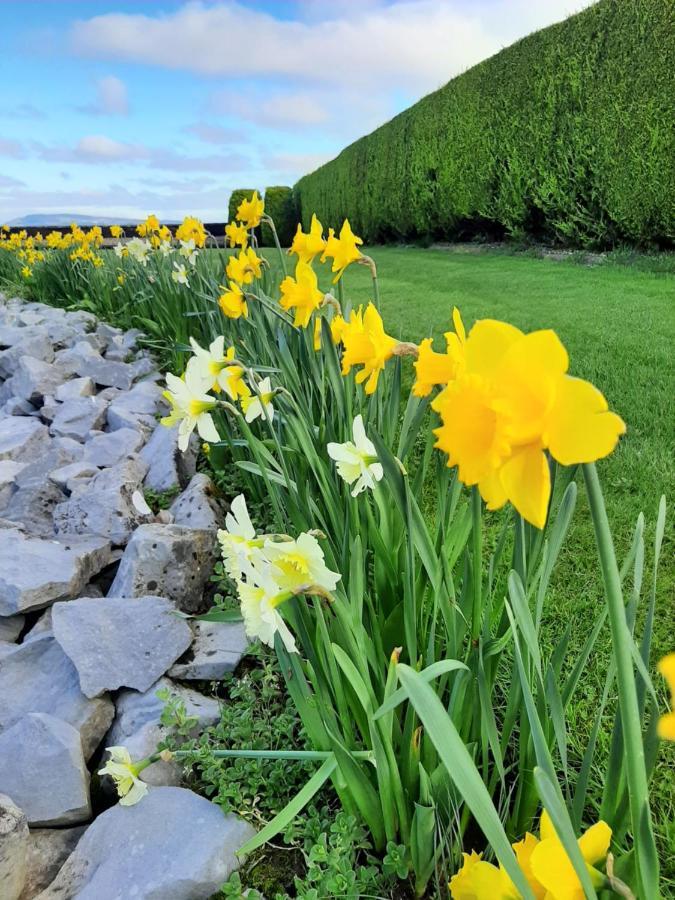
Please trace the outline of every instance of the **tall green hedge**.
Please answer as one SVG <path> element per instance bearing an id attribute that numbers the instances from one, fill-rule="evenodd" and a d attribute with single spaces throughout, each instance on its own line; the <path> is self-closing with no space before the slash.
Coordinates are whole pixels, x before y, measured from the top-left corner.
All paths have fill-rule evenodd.
<path id="1" fill-rule="evenodd" d="M 273 219 L 281 247 L 290 247 L 299 219 L 292 188 L 287 186 L 274 186 L 265 188 L 265 212 Z M 267 224 L 263 222 L 261 232 L 263 246 L 274 246 L 274 240 L 271 229 Z"/>
<path id="2" fill-rule="evenodd" d="M 314 211 L 325 225 L 336 226 L 347 216 L 355 232 L 371 242 L 420 237 L 455 237 L 478 231 L 534 236 L 579 245 L 609 245 L 618 241 L 670 245 L 675 239 L 675 3 L 671 0 L 604 0 L 566 21 L 537 32 L 460 75 L 371 134 L 348 146 L 336 159 L 298 181 L 294 191 L 306 227 Z"/>

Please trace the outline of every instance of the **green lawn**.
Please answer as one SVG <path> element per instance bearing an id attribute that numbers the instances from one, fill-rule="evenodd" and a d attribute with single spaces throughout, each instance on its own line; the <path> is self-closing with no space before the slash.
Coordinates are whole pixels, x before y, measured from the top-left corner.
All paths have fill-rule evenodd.
<path id="1" fill-rule="evenodd" d="M 627 422 L 628 431 L 614 455 L 598 464 L 620 558 L 627 551 L 637 516 L 643 510 L 647 520 L 646 586 L 650 588 L 651 544 L 659 498 L 664 492 L 671 503 L 675 495 L 675 417 L 673 410 L 675 379 L 672 350 L 675 345 L 675 276 L 622 265 L 583 266 L 571 261 L 561 262 L 495 252 L 451 252 L 440 250 L 376 247 L 368 250 L 378 265 L 381 307 L 388 333 L 414 342 L 430 334 L 439 338 L 438 349 L 443 347 L 442 333 L 451 327 L 452 306 L 460 307 L 467 329 L 478 317 L 502 318 L 527 331 L 548 326 L 558 333 L 570 353 L 571 373 L 589 379 L 603 391 L 611 405 Z M 581 488 L 573 529 L 568 539 L 548 608 L 548 626 L 556 634 L 572 620 L 578 646 L 586 638 L 589 621 L 603 596 L 586 498 Z M 662 751 L 653 781 L 664 873 L 675 881 L 675 752 L 670 747 Z M 675 648 L 673 534 L 671 514 L 662 551 L 653 660 Z M 593 715 L 606 672 L 606 657 L 601 648 L 592 658 L 584 682 L 587 700 L 575 709 L 576 726 L 582 738 Z M 368 270 L 353 265 L 345 275 L 346 295 L 360 303 L 372 296 Z"/>

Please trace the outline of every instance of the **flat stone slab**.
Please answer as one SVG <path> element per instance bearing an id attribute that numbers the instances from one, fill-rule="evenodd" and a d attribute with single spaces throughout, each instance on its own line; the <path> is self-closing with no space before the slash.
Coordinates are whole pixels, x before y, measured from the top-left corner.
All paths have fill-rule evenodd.
<path id="1" fill-rule="evenodd" d="M 159 743 L 167 737 L 167 730 L 161 723 L 161 716 L 167 702 L 157 696 L 158 692 L 167 692 L 183 704 L 187 717 L 196 719 L 195 734 L 199 733 L 202 729 L 217 722 L 220 716 L 220 704 L 217 699 L 205 696 L 194 690 L 162 677 L 145 692 L 124 690 L 120 692 L 116 700 L 116 717 L 105 741 L 106 746 L 126 746 L 133 759 L 140 759 L 155 753 Z M 182 780 L 182 770 L 179 762 L 159 760 L 143 770 L 140 776 L 142 780 L 151 785 L 179 785 Z"/>
<path id="2" fill-rule="evenodd" d="M 8 645 L 11 651 L 0 657 L 0 733 L 30 713 L 39 712 L 49 713 L 68 723 L 79 731 L 86 759 L 93 754 L 109 728 L 114 716 L 114 705 L 108 696 L 90 699 L 81 692 L 78 674 L 72 663 L 52 636 L 47 633 L 20 645 Z"/>
<path id="3" fill-rule="evenodd" d="M 16 371 L 11 380 L 13 394 L 16 398 L 24 400 L 34 404 L 40 404 L 46 395 L 53 395 L 64 380 L 64 374 L 58 366 L 30 356 L 22 356 L 19 361 Z"/>
<path id="4" fill-rule="evenodd" d="M 55 601 L 77 595 L 85 585 L 108 564 L 111 558 L 111 547 L 109 541 L 101 537 L 79 537 L 52 539 L 28 538 L 17 529 L 0 529 L 0 615 L 9 616 L 29 610 L 42 608 Z"/>
<path id="5" fill-rule="evenodd" d="M 87 830 L 51 885 L 38 896 L 37 900 L 64 900 L 77 897 L 81 900 L 125 900 L 132 897 L 136 900 L 199 900 L 215 894 L 240 863 L 235 852 L 256 833 L 250 824 L 232 814 L 225 816 L 216 805 L 186 789 L 175 787 L 155 787 L 137 804 L 125 807 L 118 804 L 100 815 Z"/>
<path id="6" fill-rule="evenodd" d="M 0 896 L 5 900 L 18 900 L 22 893 L 27 879 L 27 865 L 29 842 L 29 831 L 26 816 L 10 797 L 4 794 L 0 794 Z"/>
<path id="7" fill-rule="evenodd" d="M 54 605 L 52 609 L 52 625 L 55 638 L 76 667 L 83 693 L 90 698 L 99 696 L 108 690 L 126 687 L 141 691 L 147 690 L 191 644 L 192 633 L 186 622 L 175 615 L 175 606 L 165 598 L 145 596 L 137 599 L 119 598 L 82 598 Z"/>
<path id="8" fill-rule="evenodd" d="M 48 439 L 48 431 L 45 425 L 34 418 L 23 416 L 11 416 L 0 420 L 0 460 L 14 460 L 22 463 L 34 458 L 44 449 Z"/>
<path id="9" fill-rule="evenodd" d="M 89 437 L 85 444 L 83 461 L 88 462 L 100 468 L 113 466 L 140 450 L 144 443 L 144 437 L 137 429 L 125 427 L 108 433 L 103 432 Z"/>
<path id="10" fill-rule="evenodd" d="M 91 807 L 89 793 L 89 775 L 84 758 L 79 733 L 68 723 L 45 713 L 34 713 L 28 715 L 0 734 L 0 759 L 4 760 L 0 772 L 0 792 L 12 791 L 12 797 L 25 814 L 29 825 L 48 826 L 74 824 L 91 818 Z"/>
<path id="11" fill-rule="evenodd" d="M 29 900 L 50 885 L 86 830 L 86 824 L 63 828 L 31 829 L 28 838 L 25 886 L 20 900 Z"/>
<path id="12" fill-rule="evenodd" d="M 213 571 L 213 565 L 218 557 L 216 541 L 212 532 L 165 524 L 145 524 L 137 528 L 126 547 L 115 579 L 107 596 L 137 597 L 150 594 L 167 597 L 179 608 L 190 613 L 199 610 L 203 602 L 204 588 Z"/>
<path id="13" fill-rule="evenodd" d="M 79 399 L 83 397 L 93 396 L 96 392 L 96 388 L 93 380 L 89 377 L 76 377 L 60 385 L 55 392 L 55 399 L 60 402 Z"/>
<path id="14" fill-rule="evenodd" d="M 169 671 L 169 676 L 182 680 L 218 680 L 223 678 L 225 674 L 234 670 L 247 650 L 249 643 L 243 623 L 223 623 L 195 621 L 193 625 L 194 633 L 194 641 L 185 658 L 177 662 Z"/>
<path id="15" fill-rule="evenodd" d="M 68 437 L 83 443 L 91 431 L 100 429 L 104 424 L 109 401 L 99 395 L 82 397 L 66 401 L 56 409 L 49 430 L 53 436 Z"/>

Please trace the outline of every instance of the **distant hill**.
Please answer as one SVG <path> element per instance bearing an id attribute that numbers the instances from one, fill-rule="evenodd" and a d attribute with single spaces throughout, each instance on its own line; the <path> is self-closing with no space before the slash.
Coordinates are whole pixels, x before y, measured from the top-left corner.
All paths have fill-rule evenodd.
<path id="1" fill-rule="evenodd" d="M 81 226 L 106 225 L 120 224 L 121 225 L 138 224 L 141 220 L 136 218 L 103 216 L 94 216 L 78 214 L 56 213 L 48 214 L 31 214 L 17 218 L 7 223 L 13 227 L 33 227 L 50 226 L 61 227 L 68 226 L 73 222 Z"/>

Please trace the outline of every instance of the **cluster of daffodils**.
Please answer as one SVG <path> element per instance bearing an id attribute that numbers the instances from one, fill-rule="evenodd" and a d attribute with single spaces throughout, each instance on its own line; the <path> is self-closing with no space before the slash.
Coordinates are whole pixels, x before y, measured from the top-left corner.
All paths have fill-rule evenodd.
<path id="1" fill-rule="evenodd" d="M 251 374 L 251 386 L 244 380 L 244 368 L 235 358 L 234 347 L 225 348 L 224 336 L 220 336 L 211 343 L 208 349 L 202 347 L 191 337 L 190 342 L 194 355 L 189 359 L 183 377 L 178 377 L 170 373 L 166 375 L 167 389 L 163 394 L 172 407 L 169 414 L 160 421 L 167 427 L 178 425 L 179 447 L 183 452 L 187 449 L 191 435 L 196 430 L 200 437 L 208 443 L 218 442 L 220 438 L 212 414 L 222 402 L 239 403 L 246 421 L 250 423 L 260 417 L 272 422 L 274 415 L 273 399 L 277 391 L 272 388 L 269 377 L 256 381 Z"/>
<path id="2" fill-rule="evenodd" d="M 236 220 L 227 224 L 225 228 L 226 243 L 231 247 L 239 247 L 239 252 L 229 258 L 226 268 L 227 285 L 220 285 L 221 292 L 218 301 L 221 310 L 226 317 L 233 319 L 248 317 L 248 308 L 245 288 L 262 275 L 263 260 L 249 244 L 253 231 L 260 223 L 264 215 L 264 203 L 255 190 L 251 198 L 242 200 L 237 210 Z"/>
<path id="3" fill-rule="evenodd" d="M 121 259 L 130 258 L 145 268 L 155 252 L 164 257 L 174 256 L 171 278 L 178 285 L 189 287 L 190 269 L 195 267 L 200 249 L 204 247 L 207 237 L 207 233 L 201 221 L 193 217 L 187 216 L 176 230 L 175 241 L 168 226 L 162 225 L 154 213 L 136 226 L 136 236 L 122 242 L 124 231 L 120 226 L 110 226 L 111 235 L 119 241 L 113 248 L 117 257 Z M 120 285 L 124 285 L 124 275 L 117 278 Z"/>
<path id="4" fill-rule="evenodd" d="M 226 570 L 236 585 L 247 635 L 273 648 L 277 633 L 289 652 L 297 652 L 295 640 L 279 611 L 281 604 L 293 597 L 302 594 L 312 594 L 327 597 L 334 591 L 341 577 L 326 566 L 323 552 L 315 534 L 302 533 L 296 539 L 276 534 L 257 535 L 250 518 L 244 496 L 239 494 L 231 503 L 231 510 L 226 517 L 225 528 L 217 533 Z"/>
<path id="5" fill-rule="evenodd" d="M 7 225 L 0 226 L 0 249 L 14 253 L 23 264 L 21 274 L 23 278 L 30 279 L 33 275 L 34 266 L 46 259 L 46 250 L 67 250 L 71 261 L 89 263 L 98 268 L 104 264 L 98 251 L 101 246 L 103 238 L 101 227 L 95 226 L 86 231 L 73 222 L 68 232 L 52 231 L 45 236 L 39 232 L 30 237 L 25 230 L 13 232 Z"/>
<path id="6" fill-rule="evenodd" d="M 524 839 L 513 845 L 518 864 L 530 887 L 536 900 L 583 900 L 585 895 L 582 885 L 545 809 L 540 818 L 540 838 L 528 832 Z M 464 861 L 461 869 L 450 881 L 451 900 L 518 900 L 521 896 L 503 868 L 484 861 L 480 853 L 463 854 Z M 606 877 L 599 869 L 607 859 L 612 832 L 603 820 L 588 829 L 578 840 L 578 845 L 594 886 L 599 889 L 607 883 Z"/>

